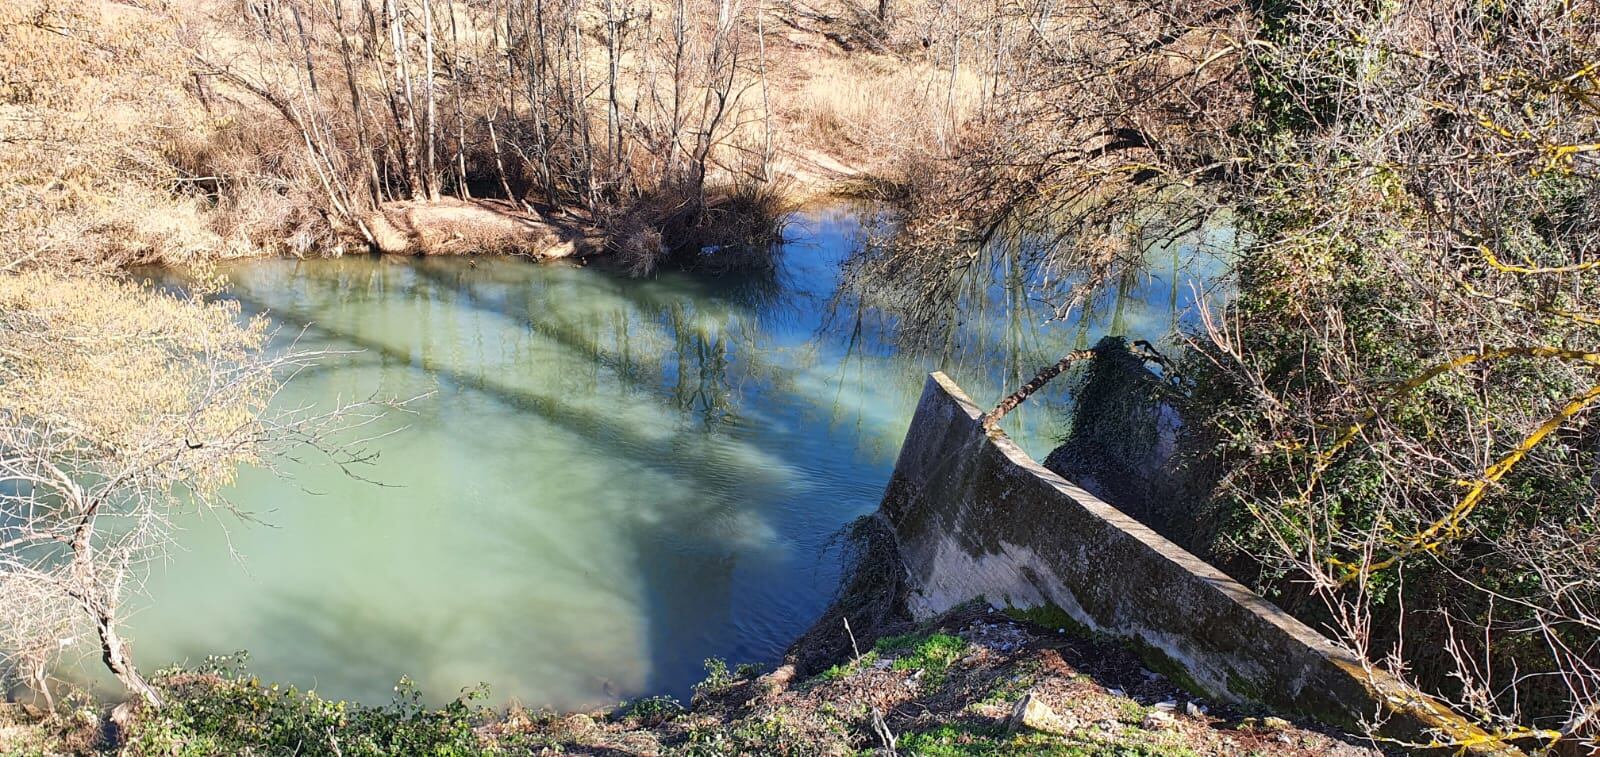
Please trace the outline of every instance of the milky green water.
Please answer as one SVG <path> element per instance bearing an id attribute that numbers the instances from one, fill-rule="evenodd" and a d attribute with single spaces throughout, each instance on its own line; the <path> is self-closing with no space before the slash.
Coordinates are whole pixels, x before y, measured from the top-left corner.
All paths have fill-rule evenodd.
<path id="1" fill-rule="evenodd" d="M 676 273 L 635 281 L 599 269 L 535 265 L 517 259 L 354 259 L 250 262 L 227 269 L 228 295 L 279 325 L 278 345 L 347 351 L 293 381 L 278 405 L 328 404 L 340 399 L 429 395 L 383 422 L 396 432 L 373 445 L 381 455 L 354 478 L 312 456 L 280 464 L 280 474 L 246 470 L 230 498 L 259 523 L 215 515 L 184 518 L 180 549 L 149 577 L 149 599 L 130 623 L 137 657 L 147 668 L 246 649 L 253 673 L 336 697 L 386 703 L 399 676 L 410 675 L 435 702 L 487 681 L 495 699 L 566 709 L 602 705 L 642 694 L 685 694 L 710 655 L 736 662 L 771 662 L 824 608 L 837 585 L 840 529 L 876 507 L 927 370 L 952 373 L 980 403 L 992 402 L 1078 341 L 1114 330 L 1147 339 L 1166 336 L 1193 299 L 1186 282 L 1211 270 L 1183 251 L 1122 286 L 1113 303 L 1053 324 L 1031 306 L 971 309 L 938 354 L 900 354 L 893 314 L 855 309 L 840 291 L 839 265 L 856 249 L 863 217 L 847 207 L 797 215 L 772 275 L 708 278 Z M 1042 458 L 1065 427 L 1065 389 L 1054 388 L 1011 415 L 1008 430 Z"/>

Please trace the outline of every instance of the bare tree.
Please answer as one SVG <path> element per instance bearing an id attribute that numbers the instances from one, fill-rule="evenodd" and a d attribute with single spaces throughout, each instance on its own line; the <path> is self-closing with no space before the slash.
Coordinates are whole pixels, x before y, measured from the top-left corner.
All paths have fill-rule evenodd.
<path id="1" fill-rule="evenodd" d="M 173 541 L 172 519 L 187 510 L 229 507 L 223 494 L 241 465 L 272 465 L 274 455 L 300 446 L 323 450 L 336 465 L 349 466 L 369 458 L 362 441 L 348 438 L 352 430 L 375 423 L 382 413 L 376 403 L 342 403 L 322 411 L 307 407 L 268 411 L 283 381 L 318 357 L 315 353 L 263 351 L 267 333 L 262 321 L 239 325 L 237 307 L 158 293 L 128 282 L 57 278 L 47 274 L 0 277 L 0 587 L 0 652 L 48 696 L 45 670 L 56 655 L 92 638 L 106 667 L 131 693 L 156 706 L 162 695 L 141 676 L 122 630 L 126 601 L 140 591 L 147 564 L 162 557 Z"/>
<path id="2" fill-rule="evenodd" d="M 713 210 L 720 200 L 768 183 L 774 151 L 757 130 L 770 131 L 770 108 L 765 92 L 767 55 L 760 7 L 732 0 L 677 0 L 661 18 L 651 6 L 625 0 L 505 0 L 488 4 L 422 0 L 366 0 L 358 6 L 365 23 L 348 23 L 344 3 L 297 4 L 257 15 L 253 50 L 200 50 L 195 56 L 207 77 L 242 89 L 283 117 L 302 144 L 306 177 L 323 189 L 328 218 L 373 244 L 375 237 L 364 220 L 387 198 L 437 202 L 446 194 L 469 200 L 468 184 L 499 187 L 505 198 L 532 211 L 576 214 L 608 229 L 614 248 L 644 225 L 676 247 L 699 250 L 702 236 L 721 225 Z M 383 117 L 369 109 L 372 102 L 388 105 Z M 763 87 L 760 98 L 745 95 L 755 87 Z"/>

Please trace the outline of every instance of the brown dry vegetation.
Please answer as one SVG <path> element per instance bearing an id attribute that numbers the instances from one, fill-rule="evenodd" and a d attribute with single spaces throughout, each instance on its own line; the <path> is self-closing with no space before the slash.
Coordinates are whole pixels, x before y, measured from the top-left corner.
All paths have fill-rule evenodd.
<path id="1" fill-rule="evenodd" d="M 177 137 L 204 127 L 205 115 L 186 89 L 187 70 L 174 47 L 176 30 L 149 12 L 130 6 L 67 7 L 39 2 L 16 2 L 0 7 L 0 222 L 0 264 L 7 270 L 68 264 L 114 267 L 150 262 L 179 262 L 236 251 L 207 222 L 203 200 L 182 190 L 185 178 L 170 157 Z"/>
<path id="2" fill-rule="evenodd" d="M 389 203 L 500 197 L 517 220 L 613 230 L 611 250 L 639 250 L 648 228 L 685 247 L 728 236 L 705 206 L 735 202 L 740 214 L 772 219 L 793 202 L 833 190 L 904 183 L 913 164 L 948 153 L 956 128 L 973 110 L 983 85 L 969 69 L 947 70 L 909 33 L 885 37 L 874 53 L 849 55 L 815 27 L 819 11 L 767 4 L 577 3 L 536 18 L 528 8 L 487 9 L 456 3 L 342 4 L 95 2 L 68 5 L 25 0 L 0 8 L 3 205 L 4 265 L 9 269 L 61 261 L 111 268 L 152 262 L 183 263 L 253 254 L 335 255 L 365 246 L 416 249 L 411 245 L 379 244 L 373 225 Z M 496 250 L 541 251 L 495 234 L 505 219 L 487 219 L 478 234 Z M 453 227 L 434 235 L 445 239 L 474 238 Z M 759 231 L 739 220 L 731 233 Z"/>
<path id="3" fill-rule="evenodd" d="M 960 609 L 902 635 L 860 640 L 860 654 L 847 653 L 819 674 L 786 684 L 780 675 L 738 677 L 702 685 L 689 712 L 667 714 L 638 705 L 595 717 L 520 716 L 494 727 L 493 732 L 526 734 L 574 754 L 822 754 L 887 753 L 890 746 L 904 754 L 1048 755 L 1113 754 L 1182 755 L 1377 755 L 1377 750 L 1278 719 L 1206 705 L 1162 677 L 1144 669 L 1133 654 L 1106 641 L 1061 634 L 984 607 Z M 1055 714 L 1034 728 L 1012 725 L 1016 704 L 1030 694 Z"/>
<path id="4" fill-rule="evenodd" d="M 854 268 L 911 308 L 947 305 L 976 266 L 972 249 L 1019 230 L 1033 240 L 1018 260 L 1048 282 L 1126 276 L 1149 246 L 1218 222 L 1238 232 L 1240 300 L 1209 322 L 1192 365 L 1190 468 L 1209 475 L 1203 518 L 1221 535 L 1205 548 L 1373 660 L 1444 694 L 1492 728 L 1532 745 L 1592 741 L 1600 726 L 1600 576 L 1594 466 L 1595 300 L 1600 8 L 1591 2 L 1365 4 L 1330 0 L 1236 4 L 1217 2 L 915 3 L 552 0 L 548 3 L 415 0 L 141 2 L 14 0 L 0 5 L 0 272 L 45 294 L 75 275 L 149 262 L 190 265 L 243 254 L 325 255 L 363 249 L 544 253 L 565 246 L 602 248 L 639 276 L 684 259 L 725 267 L 766 263 L 763 257 L 701 250 L 765 249 L 787 204 L 826 186 L 901 199 L 904 227 Z M 1036 292 L 1068 311 L 1092 286 Z"/>

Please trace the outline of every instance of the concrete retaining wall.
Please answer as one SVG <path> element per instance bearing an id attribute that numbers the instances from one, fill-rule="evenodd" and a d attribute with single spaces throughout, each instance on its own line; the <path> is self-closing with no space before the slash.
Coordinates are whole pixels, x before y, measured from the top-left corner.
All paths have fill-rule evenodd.
<path id="1" fill-rule="evenodd" d="M 1087 629 L 1125 639 L 1142 652 L 1151 668 L 1224 701 L 1255 703 L 1356 730 L 1375 722 L 1383 734 L 1426 742 L 1431 732 L 1458 743 L 1486 740 L 1484 734 L 1430 699 L 1385 674 L 1364 669 L 1359 659 L 1188 552 L 1035 462 L 1001 432 L 984 432 L 980 411 L 948 377 L 935 372 L 926 385 L 882 506 L 909 574 L 912 613 L 923 619 L 978 597 L 1004 608 L 1058 608 Z M 1499 745 L 1480 747 L 1480 751 L 1506 753 Z"/>

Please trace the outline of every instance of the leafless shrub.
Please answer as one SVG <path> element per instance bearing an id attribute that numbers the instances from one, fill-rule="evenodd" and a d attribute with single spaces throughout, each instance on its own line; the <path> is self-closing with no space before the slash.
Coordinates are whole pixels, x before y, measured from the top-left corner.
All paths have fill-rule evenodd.
<path id="1" fill-rule="evenodd" d="M 952 98 L 963 64 L 984 84 L 979 98 L 943 148 L 908 173 L 904 227 L 862 275 L 928 283 L 916 299 L 942 303 L 980 257 L 971 251 L 1008 238 L 1026 238 L 1021 261 L 1044 278 L 1080 282 L 1072 291 L 1038 291 L 1065 313 L 1096 282 L 1138 265 L 1149 246 L 1185 237 L 1205 225 L 1221 206 L 1200 181 L 1227 163 L 1227 136 L 1248 114 L 1248 84 L 1235 42 L 1251 19 L 1246 8 L 1224 4 L 1184 3 L 1156 8 L 1137 3 L 1099 2 L 1067 9 L 1027 3 L 948 22 Z M 969 46 L 966 59 L 958 55 L 964 41 Z"/>
<path id="2" fill-rule="evenodd" d="M 236 305 L 206 305 L 123 282 L 30 274 L 0 276 L 0 587 L 0 658 L 47 694 L 47 666 L 59 655 L 92 640 L 106 666 L 131 693 L 155 705 L 161 698 L 134 666 L 129 642 L 122 634 L 124 601 L 139 591 L 147 563 L 162 556 L 171 541 L 171 518 L 190 508 L 228 508 L 223 492 L 241 465 L 272 465 L 273 454 L 296 447 L 324 450 L 335 465 L 350 466 L 371 454 L 345 433 L 377 422 L 380 407 L 373 403 L 343 403 L 321 410 L 305 407 L 270 413 L 266 408 L 285 378 L 317 357 L 306 353 L 267 354 L 261 350 L 266 335 L 262 321 L 239 327 Z"/>
<path id="3" fill-rule="evenodd" d="M 689 194 L 683 211 L 698 217 L 717 201 L 715 185 L 766 177 L 772 145 L 764 98 L 765 57 L 759 14 L 739 0 L 677 0 L 668 4 L 598 0 L 477 4 L 438 0 L 394 0 L 382 3 L 284 4 L 252 17 L 256 29 L 244 49 L 200 46 L 195 56 L 201 75 L 236 97 L 261 104 L 294 134 L 296 145 L 261 153 L 286 155 L 305 168 L 291 185 L 321 187 L 319 202 L 336 231 L 373 243 L 366 219 L 375 206 L 394 200 L 436 201 L 447 194 L 468 200 L 474 191 L 508 195 L 505 199 L 547 209 L 579 210 L 597 221 L 638 218 L 637 205 L 662 205 L 651 196 Z M 757 156 L 753 174 L 736 169 Z"/>

